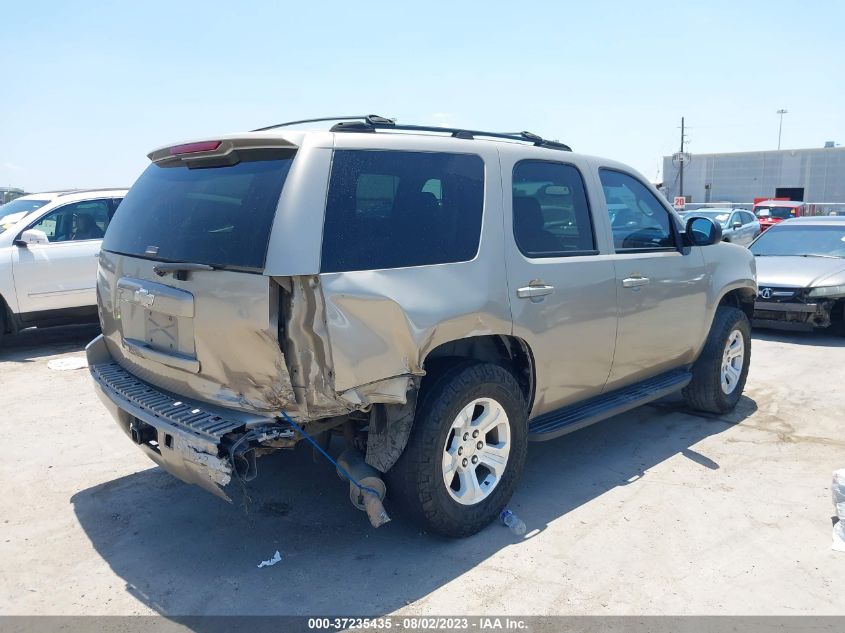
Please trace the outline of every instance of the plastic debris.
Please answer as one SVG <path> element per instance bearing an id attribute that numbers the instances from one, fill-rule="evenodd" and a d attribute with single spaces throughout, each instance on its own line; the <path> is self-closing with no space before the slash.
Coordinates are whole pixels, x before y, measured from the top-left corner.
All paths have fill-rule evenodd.
<path id="1" fill-rule="evenodd" d="M 86 357 L 73 357 L 50 360 L 47 365 L 49 369 L 59 371 L 73 370 L 86 368 L 88 365 Z"/>
<path id="2" fill-rule="evenodd" d="M 263 561 L 256 566 L 260 568 L 267 566 L 272 566 L 282 561 L 281 553 L 277 550 L 272 558 Z"/>
<path id="3" fill-rule="evenodd" d="M 525 523 L 514 513 L 508 509 L 506 509 L 501 512 L 500 517 L 501 522 L 511 530 L 511 532 L 518 536 L 522 536 L 525 534 L 527 529 Z"/>
<path id="4" fill-rule="evenodd" d="M 832 497 L 838 521 L 833 525 L 832 536 L 833 541 L 831 548 L 836 551 L 845 552 L 845 469 L 840 469 L 833 472 L 832 491 Z"/>

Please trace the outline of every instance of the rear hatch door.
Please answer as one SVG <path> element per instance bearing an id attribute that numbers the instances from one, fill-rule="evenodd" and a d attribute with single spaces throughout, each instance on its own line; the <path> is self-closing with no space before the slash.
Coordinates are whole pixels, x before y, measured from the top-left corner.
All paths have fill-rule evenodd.
<path id="1" fill-rule="evenodd" d="M 101 247 L 98 287 L 103 330 L 110 353 L 118 364 L 139 378 L 176 394 L 251 412 L 273 412 L 296 409 L 290 376 L 279 343 L 279 312 L 281 285 L 263 273 L 271 228 L 284 184 L 296 157 L 297 147 L 280 139 L 231 140 L 198 142 L 152 152 L 152 162 L 120 204 Z"/>

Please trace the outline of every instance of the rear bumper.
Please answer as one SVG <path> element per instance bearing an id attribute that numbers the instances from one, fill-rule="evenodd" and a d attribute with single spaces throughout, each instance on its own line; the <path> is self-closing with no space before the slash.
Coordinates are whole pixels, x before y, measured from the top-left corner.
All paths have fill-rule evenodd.
<path id="1" fill-rule="evenodd" d="M 101 334 L 86 347 L 89 368 L 97 394 L 118 425 L 149 458 L 173 475 L 186 482 L 199 486 L 229 501 L 225 488 L 231 482 L 234 472 L 228 448 L 233 438 L 241 437 L 247 430 L 268 426 L 278 426 L 274 418 L 268 418 L 241 413 L 186 399 L 141 381 L 120 367 L 110 355 L 104 339 Z"/>

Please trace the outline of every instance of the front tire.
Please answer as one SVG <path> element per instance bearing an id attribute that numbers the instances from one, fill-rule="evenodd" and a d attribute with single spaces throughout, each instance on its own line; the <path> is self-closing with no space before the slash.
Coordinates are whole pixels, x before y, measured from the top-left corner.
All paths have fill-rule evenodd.
<path id="1" fill-rule="evenodd" d="M 751 344 L 749 320 L 743 311 L 735 307 L 722 306 L 717 309 L 713 323 L 702 353 L 693 366 L 691 383 L 683 390 L 683 395 L 688 406 L 697 410 L 713 413 L 725 413 L 733 409 L 741 397 L 746 381 L 750 363 Z"/>
<path id="2" fill-rule="evenodd" d="M 522 391 L 511 373 L 499 365 L 477 363 L 459 365 L 443 373 L 425 391 L 419 405 L 407 447 L 389 474 L 389 490 L 398 492 L 400 502 L 431 531 L 450 537 L 465 537 L 476 533 L 495 520 L 510 498 L 523 470 L 527 449 L 527 414 Z"/>

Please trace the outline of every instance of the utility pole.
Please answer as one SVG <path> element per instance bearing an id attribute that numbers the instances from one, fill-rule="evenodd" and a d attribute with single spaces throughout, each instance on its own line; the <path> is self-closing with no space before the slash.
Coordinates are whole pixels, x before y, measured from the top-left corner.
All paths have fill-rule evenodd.
<path id="1" fill-rule="evenodd" d="M 685 137 L 684 136 L 684 116 L 681 119 L 681 136 L 679 160 L 679 189 L 680 187 L 679 196 L 684 197 L 684 144 Z"/>
<path id="2" fill-rule="evenodd" d="M 783 119 L 783 115 L 788 113 L 788 110 L 784 109 L 779 109 L 775 112 L 780 116 L 779 126 L 778 139 L 778 144 L 777 149 L 780 150 L 781 148 L 782 123 Z"/>

